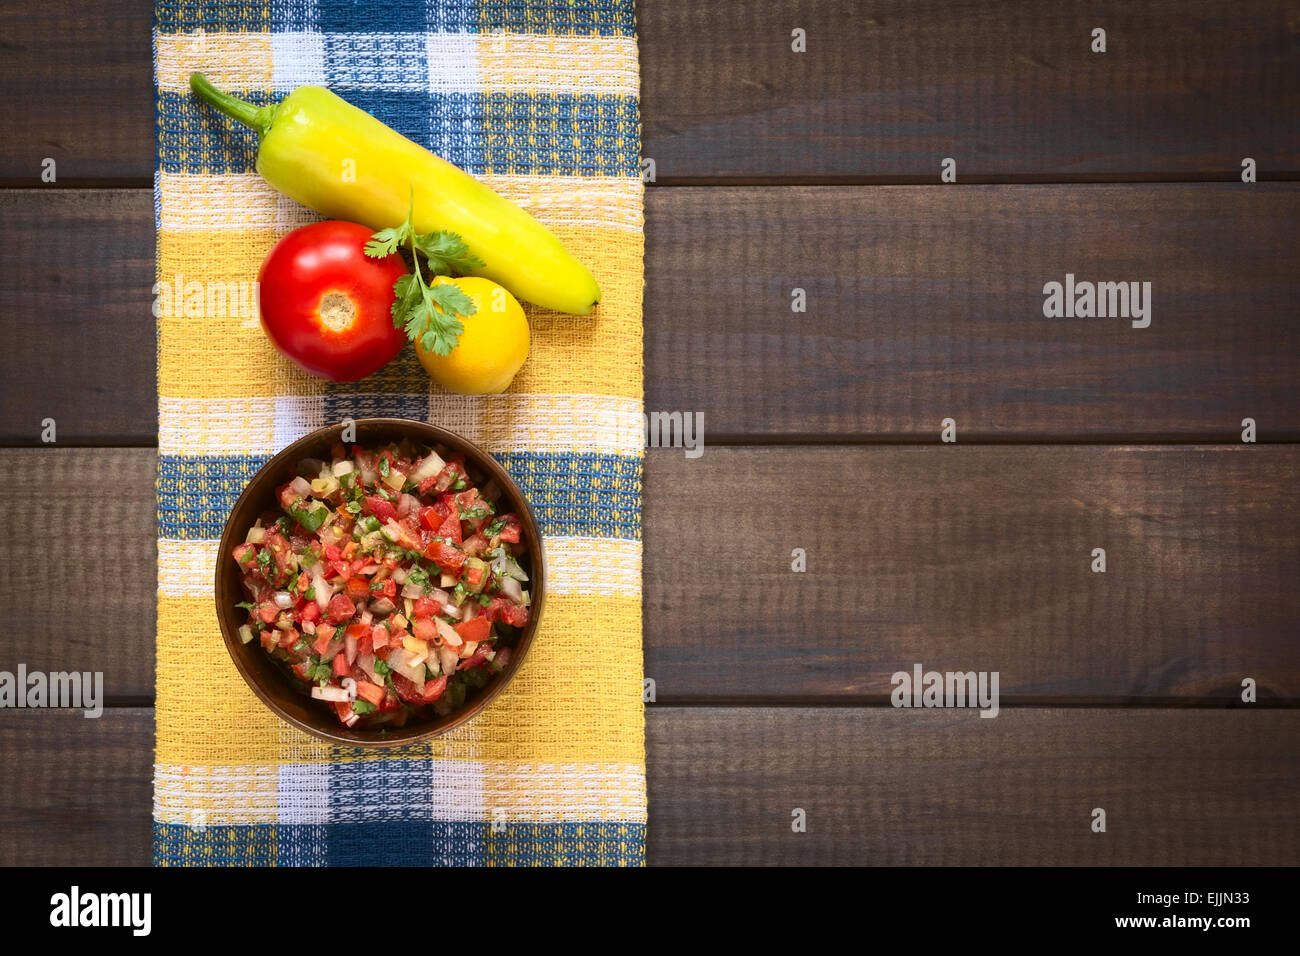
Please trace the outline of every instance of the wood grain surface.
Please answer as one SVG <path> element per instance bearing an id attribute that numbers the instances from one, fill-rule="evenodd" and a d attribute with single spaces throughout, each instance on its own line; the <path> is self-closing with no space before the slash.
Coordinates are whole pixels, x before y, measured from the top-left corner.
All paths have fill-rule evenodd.
<path id="1" fill-rule="evenodd" d="M 1300 259 L 1293 226 L 1300 216 L 1300 185 L 1061 186 L 700 188 L 652 192 L 647 201 L 646 408 L 700 411 L 713 439 L 937 441 L 942 419 L 952 417 L 962 441 L 1240 441 L 1241 419 L 1253 416 L 1268 441 L 1300 438 L 1300 332 L 1293 300 Z M 1146 329 L 1122 318 L 1045 318 L 1043 286 L 1069 274 L 1081 281 L 1150 281 L 1151 323 Z M 806 313 L 793 312 L 795 288 L 806 294 Z"/>
<path id="2" fill-rule="evenodd" d="M 1071 6 L 1019 0 L 992 5 L 975 0 L 880 0 L 865 7 L 851 0 L 733 0 L 724 5 L 642 0 L 637 7 L 642 79 L 643 155 L 655 159 L 659 183 L 718 179 L 764 180 L 938 181 L 941 159 L 954 157 L 960 181 L 1021 180 L 1238 179 L 1242 157 L 1255 158 L 1261 179 L 1295 177 L 1300 169 L 1300 7 L 1294 0 L 1098 2 Z M 43 158 L 56 158 L 60 183 L 100 183 L 112 179 L 149 183 L 152 176 L 151 4 L 149 0 L 10 2 L 0 5 L 0 35 L 5 35 L 7 134 L 0 143 L 0 184 L 38 184 Z M 1107 30 L 1107 53 L 1091 53 L 1093 28 Z M 806 31 L 807 53 L 791 52 L 794 28 Z"/>
<path id="3" fill-rule="evenodd" d="M 0 190 L 0 219 L 6 240 L 0 254 L 0 328 L 5 346 L 0 353 L 0 443 L 40 445 L 44 420 L 54 418 L 57 440 L 66 444 L 136 444 L 157 442 L 156 345 L 153 314 L 154 254 L 151 193 L 143 190 Z"/>
<path id="4" fill-rule="evenodd" d="M 1018 702 L 1235 704 L 1244 676 L 1257 681 L 1261 706 L 1300 699 L 1300 649 L 1293 637 L 1300 612 L 1300 509 L 1293 492 L 1300 450 L 1290 446 L 1110 448 L 1098 446 L 935 447 L 715 448 L 694 461 L 669 448 L 649 452 L 645 471 L 644 635 L 647 672 L 663 702 L 739 701 L 884 702 L 893 672 L 913 668 L 1000 671 L 1000 693 Z M 47 543 L 0 581 L 0 600 L 28 624 L 1 641 L 7 656 L 46 669 L 104 669 L 108 692 L 117 701 L 153 698 L 154 453 L 147 449 L 0 450 L 5 538 Z M 84 593 L 88 614 L 73 628 L 44 612 L 49 593 Z M 36 512 L 24 505 L 33 475 L 46 483 L 53 507 Z M 1106 548 L 1107 573 L 1091 572 L 1093 547 Z M 807 551 L 807 573 L 790 571 L 794 547 Z"/>
<path id="5" fill-rule="evenodd" d="M 1194 702 L 1226 706 L 1238 701 L 1243 677 L 1255 678 L 1263 700 L 1295 703 L 1300 697 L 1300 648 L 1295 639 L 1300 610 L 1300 507 L 1294 494 L 1300 448 L 1272 447 L 935 446 L 928 447 L 715 448 L 696 460 L 661 451 L 650 455 L 646 470 L 644 604 L 646 671 L 662 700 L 883 699 L 899 670 L 999 671 L 1002 695 L 1040 702 Z M 1106 549 L 1106 573 L 1092 573 L 1093 548 Z M 792 549 L 805 549 L 807 572 L 792 572 Z"/>
<path id="6" fill-rule="evenodd" d="M 1228 865 L 1294 863 L 1300 850 L 1300 828 L 1295 811 L 1300 775 L 1295 755 L 1300 712 L 1052 708 L 1006 712 L 989 721 L 968 713 L 862 708 L 683 708 L 651 706 L 647 711 L 650 864 Z M 149 708 L 122 708 L 90 721 L 79 714 L 29 711 L 0 713 L 0 749 L 13 773 L 0 774 L 0 864 L 148 864 L 153 714 Z M 1107 832 L 1091 832 L 1092 810 L 1106 809 Z M 792 832 L 793 810 L 805 810 L 807 832 Z"/>
<path id="7" fill-rule="evenodd" d="M 1255 158 L 1264 177 L 1293 176 L 1300 170 L 1300 128 L 1293 120 L 1300 107 L 1300 5 L 1291 0 L 1227 4 L 1213 0 L 1098 0 L 1085 4 L 1042 3 L 1035 0 L 886 0 L 864 4 L 848 0 L 740 0 L 722 5 L 644 0 L 638 5 L 643 80 L 644 156 L 655 158 L 659 182 L 789 179 L 938 182 L 942 158 L 955 158 L 959 181 L 1000 180 L 1067 181 L 1161 178 L 1237 180 L 1243 156 Z M 1107 51 L 1092 53 L 1092 30 L 1106 29 Z M 806 32 L 806 53 L 791 52 L 795 27 Z"/>
<path id="8" fill-rule="evenodd" d="M 1243 417 L 1255 418 L 1263 442 L 1300 439 L 1300 326 L 1292 320 L 1300 251 L 1292 236 L 1300 211 L 1300 185 L 1195 185 L 1107 186 L 689 188 L 651 192 L 647 198 L 646 408 L 701 412 L 708 440 L 718 443 L 770 440 L 936 441 L 943 418 L 955 418 L 961 441 L 1238 441 Z M 91 190 L 75 192 L 0 191 L 0 207 L 13 230 L 0 279 L 0 311 L 11 347 L 0 355 L 5 381 L 0 442 L 38 445 L 42 419 L 55 417 L 62 442 L 141 444 L 156 440 L 151 203 L 148 192 Z M 1141 330 L 1122 319 L 1044 318 L 1042 287 L 1071 273 L 1092 281 L 1151 281 L 1152 325 Z M 793 288 L 806 290 L 807 313 L 791 313 Z"/>
<path id="9" fill-rule="evenodd" d="M 22 662 L 31 670 L 103 672 L 105 693 L 115 699 L 153 701 L 157 506 L 154 492 L 155 454 L 151 449 L 66 449 L 0 449 L 0 534 L 11 546 L 0 581 L 0 604 L 8 610 L 10 625 L 0 639 L 0 669 L 12 671 Z M 56 610 L 59 603 L 75 600 L 75 614 Z"/>
<path id="10" fill-rule="evenodd" d="M 5 0 L 0 3 L 0 41 L 5 67 L 0 83 L 6 105 L 0 148 L 0 184 L 28 186 L 49 186 L 41 180 L 45 158 L 55 159 L 56 188 L 107 182 L 151 184 L 153 172 L 152 0 Z"/>

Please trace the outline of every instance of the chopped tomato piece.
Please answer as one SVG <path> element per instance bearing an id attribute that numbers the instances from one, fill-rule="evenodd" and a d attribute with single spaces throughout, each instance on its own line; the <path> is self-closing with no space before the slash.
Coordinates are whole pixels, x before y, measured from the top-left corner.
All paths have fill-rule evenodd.
<path id="1" fill-rule="evenodd" d="M 320 619 L 320 613 L 319 605 L 314 601 L 309 601 L 302 609 L 300 615 L 302 621 L 310 623 L 315 622 Z"/>
<path id="2" fill-rule="evenodd" d="M 365 509 L 383 524 L 390 520 L 397 519 L 397 510 L 392 503 L 376 495 L 368 495 L 364 497 Z"/>
<path id="3" fill-rule="evenodd" d="M 441 609 L 438 603 L 426 596 L 422 596 L 414 600 L 412 615 L 415 619 L 429 618 L 438 613 Z"/>
<path id="4" fill-rule="evenodd" d="M 443 573 L 458 576 L 465 563 L 467 554 L 454 546 L 440 541 L 432 541 L 423 553 L 425 558 L 435 563 Z"/>
<path id="5" fill-rule="evenodd" d="M 258 606 L 257 611 L 258 616 L 263 623 L 270 624 L 275 620 L 278 615 L 279 611 L 278 607 L 273 603 L 267 602 Z"/>
<path id="6" fill-rule="evenodd" d="M 471 556 L 479 557 L 485 553 L 489 547 L 489 542 L 482 534 L 476 533 L 464 541 L 463 546 L 466 553 Z"/>
<path id="7" fill-rule="evenodd" d="M 351 676 L 351 669 L 346 659 L 346 654 L 339 653 L 334 656 L 332 661 L 333 667 L 333 673 L 338 677 L 342 678 Z"/>
<path id="8" fill-rule="evenodd" d="M 480 615 L 472 619 L 455 625 L 455 630 L 465 642 L 479 642 L 486 641 L 490 633 L 491 623 L 486 617 Z"/>
<path id="9" fill-rule="evenodd" d="M 492 650 L 490 643 L 480 643 L 474 653 L 467 658 L 459 667 L 460 670 L 476 667 L 486 662 L 488 653 Z"/>
<path id="10" fill-rule="evenodd" d="M 431 619 L 427 618 L 418 618 L 414 623 L 411 629 L 413 635 L 416 639 L 427 642 L 432 642 L 435 638 L 437 634 L 437 627 Z"/>
<path id="11" fill-rule="evenodd" d="M 472 588 L 477 590 L 483 586 L 487 566 L 481 565 L 468 568 L 465 573 L 465 582 Z"/>
<path id="12" fill-rule="evenodd" d="M 334 633 L 333 629 L 328 629 L 320 628 L 311 646 L 313 651 L 318 655 L 323 655 L 333 640 Z"/>
<path id="13" fill-rule="evenodd" d="M 300 633 L 293 627 L 277 631 L 280 635 L 278 643 L 281 648 L 288 649 L 292 648 L 294 644 L 296 644 L 300 638 Z"/>
<path id="14" fill-rule="evenodd" d="M 423 527 L 436 533 L 446 519 L 446 512 L 442 509 L 435 505 L 423 508 L 420 512 L 420 522 Z"/>
<path id="15" fill-rule="evenodd" d="M 504 524 L 498 536 L 501 541 L 511 543 L 519 543 L 521 539 L 522 525 L 518 516 L 513 513 L 509 513 L 501 517 Z"/>
<path id="16" fill-rule="evenodd" d="M 433 702 L 440 698 L 445 690 L 447 683 L 447 679 L 445 675 L 426 682 L 423 691 L 423 700 L 429 703 Z"/>
<path id="17" fill-rule="evenodd" d="M 254 545 L 245 543 L 237 546 L 233 551 L 233 555 L 236 562 L 240 567 L 244 567 L 254 561 L 256 556 L 256 548 Z"/>
<path id="18" fill-rule="evenodd" d="M 448 538 L 454 543 L 458 545 L 462 543 L 461 520 L 455 515 L 449 515 L 439 527 L 436 532 L 438 536 Z"/>
<path id="19" fill-rule="evenodd" d="M 354 576 L 349 578 L 344 587 L 344 592 L 348 598 L 355 602 L 361 602 L 368 598 L 370 591 L 369 583 L 363 578 L 359 576 Z"/>
<path id="20" fill-rule="evenodd" d="M 377 708 L 381 706 L 385 697 L 385 692 L 384 688 L 363 679 L 357 679 L 357 693 L 358 697 L 367 701 Z"/>
<path id="21" fill-rule="evenodd" d="M 356 606 L 353 601 L 344 595 L 340 594 L 332 597 L 328 604 L 327 615 L 331 623 L 340 624 L 352 618 L 356 611 Z"/>
<path id="22" fill-rule="evenodd" d="M 387 598 L 391 600 L 396 599 L 396 582 L 389 578 L 387 578 L 376 587 L 371 585 L 369 592 L 372 597 L 379 598 Z"/>

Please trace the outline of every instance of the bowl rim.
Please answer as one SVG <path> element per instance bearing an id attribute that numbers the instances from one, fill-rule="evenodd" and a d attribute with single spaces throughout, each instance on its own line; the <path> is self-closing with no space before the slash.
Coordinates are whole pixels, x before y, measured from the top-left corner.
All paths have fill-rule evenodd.
<path id="1" fill-rule="evenodd" d="M 218 548 L 214 577 L 215 609 L 225 648 L 242 679 L 262 703 L 282 721 L 320 740 L 339 746 L 362 748 L 393 748 L 418 744 L 445 735 L 473 719 L 498 697 L 521 667 L 536 634 L 545 601 L 546 563 L 542 537 L 529 501 L 503 466 L 479 445 L 462 435 L 425 421 L 392 417 L 369 417 L 349 420 L 356 427 L 423 433 L 419 438 L 429 444 L 441 443 L 463 453 L 518 499 L 521 522 L 526 536 L 533 542 L 536 576 L 528 620 L 505 670 L 469 705 L 441 720 L 447 721 L 419 733 L 398 737 L 390 736 L 360 737 L 344 735 L 341 724 L 338 731 L 314 726 L 286 711 L 250 670 L 240 653 L 244 647 L 225 607 L 222 585 L 226 557 L 233 547 L 235 534 L 241 543 L 247 529 L 235 530 L 234 521 L 264 475 L 301 455 L 306 447 L 317 445 L 330 437 L 340 441 L 346 422 L 323 426 L 295 440 L 268 459 L 245 485 L 227 515 Z"/>

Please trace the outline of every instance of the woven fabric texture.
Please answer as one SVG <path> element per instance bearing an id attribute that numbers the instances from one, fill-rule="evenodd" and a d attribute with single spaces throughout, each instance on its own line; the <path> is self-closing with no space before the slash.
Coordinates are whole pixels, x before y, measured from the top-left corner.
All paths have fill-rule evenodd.
<path id="1" fill-rule="evenodd" d="M 646 811 L 641 632 L 642 188 L 639 172 L 638 63 L 632 0 L 577 0 L 551 3 L 451 0 L 156 0 L 154 41 L 157 121 L 156 195 L 159 389 L 157 718 L 154 861 L 160 865 L 503 865 L 644 863 Z M 468 725 L 429 744 L 378 753 L 326 745 L 280 722 L 247 689 L 224 650 L 211 599 L 218 538 L 237 495 L 261 465 L 285 444 L 327 423 L 376 415 L 423 419 L 463 433 L 497 456 L 530 500 L 542 529 L 548 564 L 548 603 L 530 656 L 503 695 Z M 222 88 L 258 103 L 273 102 L 301 84 L 321 84 L 473 174 L 538 217 L 593 271 L 603 290 L 596 316 L 574 318 L 527 306 L 532 335 L 529 360 L 506 395 L 456 397 L 431 384 L 409 347 L 383 371 L 358 383 L 334 384 L 307 375 L 273 351 L 258 325 L 254 279 L 267 250 L 286 232 L 319 217 L 271 190 L 254 172 L 257 136 L 200 104 L 188 91 L 187 76 L 197 69 Z"/>

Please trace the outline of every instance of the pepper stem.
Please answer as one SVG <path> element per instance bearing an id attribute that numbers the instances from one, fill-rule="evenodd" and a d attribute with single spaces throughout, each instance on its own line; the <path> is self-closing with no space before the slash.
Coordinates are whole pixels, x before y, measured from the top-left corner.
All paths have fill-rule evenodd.
<path id="1" fill-rule="evenodd" d="M 260 107 L 216 89 L 202 73 L 192 73 L 190 77 L 190 86 L 205 102 L 222 113 L 256 130 L 260 137 L 265 135 L 270 126 L 274 111 L 274 107 Z"/>

